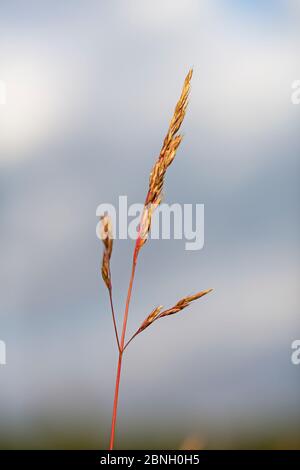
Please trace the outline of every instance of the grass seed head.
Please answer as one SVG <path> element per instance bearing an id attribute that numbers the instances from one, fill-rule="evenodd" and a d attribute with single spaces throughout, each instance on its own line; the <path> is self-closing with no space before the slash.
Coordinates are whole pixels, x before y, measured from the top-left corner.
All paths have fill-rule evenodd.
<path id="1" fill-rule="evenodd" d="M 211 292 L 214 289 L 208 289 L 197 293 L 191 296 L 184 297 L 184 298 L 179 300 L 173 307 L 162 312 L 161 311 L 163 307 L 161 306 L 155 308 L 146 318 L 138 330 L 135 334 L 135 336 L 146 329 L 148 327 L 155 321 L 160 318 L 172 315 L 177 313 L 189 306 L 191 302 L 198 299 Z"/>
<path id="2" fill-rule="evenodd" d="M 104 215 L 100 217 L 101 225 L 101 230 L 100 234 L 104 245 L 104 248 L 102 262 L 102 266 L 101 270 L 103 279 L 108 289 L 111 289 L 112 285 L 111 283 L 110 264 L 110 260 L 112 252 L 113 246 L 113 241 L 112 226 L 110 218 L 108 214 L 104 214 Z"/>
<path id="3" fill-rule="evenodd" d="M 148 234 L 150 230 L 152 216 L 154 211 L 162 201 L 162 192 L 166 171 L 173 161 L 175 157 L 178 148 L 182 140 L 182 136 L 177 133 L 180 128 L 185 116 L 190 88 L 190 84 L 193 72 L 190 70 L 185 79 L 181 95 L 179 101 L 178 101 L 166 135 L 158 158 L 151 171 L 149 181 L 149 187 L 145 203 L 144 211 L 142 217 L 139 234 L 138 250 L 143 246 L 147 239 Z"/>
<path id="4" fill-rule="evenodd" d="M 198 299 L 211 292 L 214 289 L 209 289 L 197 293 L 191 296 L 189 296 L 185 297 L 177 302 L 174 306 L 167 310 L 166 310 L 159 314 L 158 318 L 160 318 L 178 313 L 179 312 L 189 306 L 191 302 Z"/>
<path id="5" fill-rule="evenodd" d="M 163 307 L 164 306 L 158 306 L 160 307 L 156 307 L 146 318 L 139 329 L 138 332 L 141 332 L 153 323 L 159 314 Z"/>

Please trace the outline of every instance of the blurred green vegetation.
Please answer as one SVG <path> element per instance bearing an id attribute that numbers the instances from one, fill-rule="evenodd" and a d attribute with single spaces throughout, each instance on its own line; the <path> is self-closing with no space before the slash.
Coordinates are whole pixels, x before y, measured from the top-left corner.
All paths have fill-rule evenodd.
<path id="1" fill-rule="evenodd" d="M 116 448 L 123 450 L 127 449 L 158 450 L 170 450 L 175 449 L 198 450 L 228 449 L 239 450 L 255 449 L 262 450 L 300 450 L 300 426 L 292 430 L 270 429 L 258 435 L 243 433 L 232 435 L 217 435 L 206 436 L 202 433 L 195 432 L 188 434 L 181 432 L 179 427 L 170 433 L 164 433 L 160 431 L 140 429 L 126 433 L 126 435 L 118 435 L 116 442 Z M 105 449 L 108 441 L 108 432 L 95 432 L 95 428 L 84 428 L 41 430 L 26 430 L 22 433 L 8 435 L 0 434 L 0 450 L 24 449 L 81 450 Z"/>

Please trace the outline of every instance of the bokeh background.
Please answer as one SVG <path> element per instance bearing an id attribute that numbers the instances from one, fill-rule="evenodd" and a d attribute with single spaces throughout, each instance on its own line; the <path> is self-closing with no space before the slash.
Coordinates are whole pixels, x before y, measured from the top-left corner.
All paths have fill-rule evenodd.
<path id="1" fill-rule="evenodd" d="M 300 336 L 299 303 L 299 197 L 300 107 L 291 105 L 291 83 L 300 77 L 300 0 L 128 0 L 120 1 L 72 0 L 14 1 L 1 2 L 0 29 L 0 78 L 7 86 L 7 103 L 0 106 L 0 226 L 0 338 L 7 343 L 7 365 L 0 367 L 0 448 L 107 448 L 117 354 L 116 353 L 107 294 L 99 272 L 102 247 L 95 234 L 97 205 L 104 202 L 116 204 L 120 195 L 127 195 L 129 203 L 143 202 L 151 168 L 160 146 L 185 76 L 191 65 L 194 71 L 190 104 L 184 126 L 185 138 L 166 180 L 165 203 L 205 203 L 205 248 L 199 252 L 184 251 L 184 241 L 152 241 L 144 246 L 138 269 L 128 329 L 131 333 L 156 304 L 170 305 L 185 294 L 212 287 L 216 290 L 181 314 L 156 324 L 128 348 L 121 387 L 117 447 L 155 449 L 195 446 L 201 448 L 300 448 L 300 368 L 291 364 L 291 342 Z M 129 275 L 132 247 L 131 241 L 116 241 L 112 263 L 116 309 L 121 319 Z"/>

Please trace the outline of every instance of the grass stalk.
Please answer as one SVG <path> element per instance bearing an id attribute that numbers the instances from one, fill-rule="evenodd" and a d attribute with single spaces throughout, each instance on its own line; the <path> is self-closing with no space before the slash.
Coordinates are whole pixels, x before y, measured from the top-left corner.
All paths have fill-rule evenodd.
<path id="1" fill-rule="evenodd" d="M 113 450 L 114 446 L 115 432 L 117 417 L 118 405 L 119 391 L 121 375 L 122 363 L 124 348 L 126 333 L 128 317 L 129 309 L 131 298 L 133 284 L 134 280 L 136 265 L 137 258 L 134 256 L 132 264 L 132 268 L 130 280 L 127 295 L 125 310 L 124 315 L 120 346 L 118 362 L 116 377 L 116 381 L 114 394 L 114 398 L 112 418 L 111 430 L 109 450 Z"/>
<path id="2" fill-rule="evenodd" d="M 109 216 L 105 213 L 101 218 L 101 237 L 103 241 L 104 247 L 101 272 L 103 279 L 109 292 L 109 296 L 113 323 L 118 349 L 118 359 L 113 404 L 109 450 L 114 450 L 118 409 L 119 393 L 123 358 L 125 350 L 134 338 L 159 319 L 179 313 L 187 307 L 194 301 L 209 293 L 213 289 L 208 289 L 185 297 L 181 299 L 172 307 L 162 311 L 163 307 L 161 306 L 154 308 L 151 313 L 147 316 L 138 329 L 130 338 L 125 344 L 125 342 L 129 310 L 138 256 L 140 250 L 146 242 L 151 228 L 152 215 L 161 202 L 165 175 L 168 168 L 174 160 L 177 150 L 182 140 L 182 136 L 178 132 L 185 116 L 190 88 L 190 83 L 192 76 L 192 70 L 190 70 L 185 79 L 181 95 L 178 101 L 160 152 L 159 156 L 154 165 L 150 174 L 148 191 L 144 205 L 144 209 L 141 218 L 134 250 L 129 283 L 123 319 L 121 338 L 119 337 L 113 303 L 110 264 L 113 245 L 113 239 L 111 223 Z"/>

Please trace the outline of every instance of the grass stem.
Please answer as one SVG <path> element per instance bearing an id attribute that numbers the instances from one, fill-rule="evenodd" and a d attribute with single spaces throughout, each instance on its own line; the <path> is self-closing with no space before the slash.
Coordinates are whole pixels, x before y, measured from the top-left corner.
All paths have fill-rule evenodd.
<path id="1" fill-rule="evenodd" d="M 114 400 L 112 418 L 111 430 L 109 450 L 113 450 L 114 446 L 115 433 L 117 417 L 119 391 L 121 374 L 123 354 L 125 341 L 126 332 L 128 316 L 131 297 L 132 290 L 134 279 L 137 260 L 137 251 L 135 247 L 134 257 L 133 258 L 131 275 L 128 290 L 125 309 L 123 323 L 120 345 L 119 352 L 118 366 L 117 368 L 115 389 L 114 396 Z"/>

